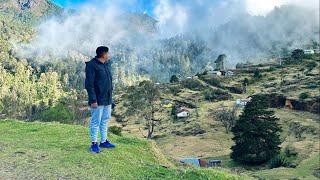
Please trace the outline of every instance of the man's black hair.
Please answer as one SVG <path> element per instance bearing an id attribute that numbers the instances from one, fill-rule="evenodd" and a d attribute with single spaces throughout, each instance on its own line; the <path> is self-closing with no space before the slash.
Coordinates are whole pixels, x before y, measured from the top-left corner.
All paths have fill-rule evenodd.
<path id="1" fill-rule="evenodd" d="M 97 48 L 96 51 L 96 55 L 98 58 L 102 57 L 104 53 L 108 53 L 109 49 L 110 48 L 103 46 L 101 46 Z"/>

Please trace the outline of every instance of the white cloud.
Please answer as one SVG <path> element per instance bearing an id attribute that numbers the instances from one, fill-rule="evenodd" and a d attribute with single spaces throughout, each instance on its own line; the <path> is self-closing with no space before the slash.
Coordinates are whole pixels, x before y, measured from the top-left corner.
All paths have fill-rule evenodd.
<path id="1" fill-rule="evenodd" d="M 271 11 L 276 7 L 278 7 L 282 5 L 292 4 L 302 6 L 314 8 L 319 8 L 319 1 L 317 0 L 246 0 L 246 11 L 252 15 L 265 15 Z"/>
<path id="2" fill-rule="evenodd" d="M 271 11 L 272 10 L 277 6 L 280 6 L 281 4 L 282 3 L 278 0 L 246 0 L 246 4 L 247 12 L 253 15 L 264 15 Z"/>
<path id="3" fill-rule="evenodd" d="M 160 28 L 162 35 L 169 36 L 182 33 L 188 32 L 201 31 L 215 28 L 216 27 L 227 22 L 229 19 L 237 14 L 245 12 L 244 0 L 226 0 L 222 1 L 204 0 L 179 0 L 175 1 L 171 0 L 160 0 L 162 1 L 157 1 L 158 3 L 155 8 L 154 11 L 155 18 L 159 21 Z"/>
<path id="4" fill-rule="evenodd" d="M 23 57 L 29 57 L 51 53 L 62 57 L 67 56 L 70 51 L 82 52 L 84 54 L 93 54 L 96 47 L 103 44 L 108 46 L 121 42 L 129 43 L 133 47 L 140 47 L 144 48 L 146 44 L 141 45 L 140 39 L 133 37 L 131 31 L 117 18 L 130 8 L 124 6 L 136 7 L 134 3 L 140 0 L 104 0 L 102 5 L 98 7 L 87 5 L 80 6 L 77 13 L 67 16 L 63 20 L 54 18 L 48 20 L 40 25 L 37 29 L 38 33 L 31 43 L 19 45 Z M 269 12 L 276 6 L 280 6 L 286 4 L 298 4 L 299 6 L 318 7 L 319 2 L 315 0 L 219 0 L 158 0 L 153 13 L 155 17 L 159 22 L 159 32 L 153 36 L 157 39 L 167 38 L 179 34 L 187 33 L 199 35 L 206 40 L 213 36 L 213 32 L 221 25 L 225 24 L 231 19 L 239 18 L 239 21 L 250 21 L 250 19 L 241 19 L 242 15 L 248 11 L 252 14 L 259 15 L 264 15 Z M 242 30 L 232 29 L 235 35 Z M 213 47 L 217 47 L 218 45 L 210 41 Z M 286 23 L 284 18 L 280 24 L 281 25 Z M 231 39 L 227 42 L 233 43 L 235 39 Z M 301 32 L 311 32 L 309 31 L 300 29 Z M 148 38 L 147 42 L 153 40 Z"/>
<path id="5" fill-rule="evenodd" d="M 168 0 L 163 0 L 159 2 L 154 11 L 155 14 L 157 19 L 162 27 L 166 27 L 170 28 L 165 30 L 168 32 L 163 32 L 161 33 L 166 33 L 170 32 L 170 36 L 171 35 L 178 33 L 182 33 L 185 25 L 188 18 L 186 10 L 187 9 L 178 4 L 174 4 L 174 3 Z"/>

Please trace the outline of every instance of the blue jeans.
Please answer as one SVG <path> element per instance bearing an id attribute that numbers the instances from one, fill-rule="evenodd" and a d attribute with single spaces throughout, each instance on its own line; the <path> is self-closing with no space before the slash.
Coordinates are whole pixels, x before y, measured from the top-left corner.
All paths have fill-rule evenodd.
<path id="1" fill-rule="evenodd" d="M 111 105 L 107 105 L 109 106 L 99 106 L 96 108 L 90 108 L 91 115 L 90 126 L 89 124 L 90 136 L 91 142 L 98 142 L 98 132 L 100 129 L 101 141 L 101 142 L 105 142 L 107 139 L 108 121 L 110 120 L 111 116 Z"/>

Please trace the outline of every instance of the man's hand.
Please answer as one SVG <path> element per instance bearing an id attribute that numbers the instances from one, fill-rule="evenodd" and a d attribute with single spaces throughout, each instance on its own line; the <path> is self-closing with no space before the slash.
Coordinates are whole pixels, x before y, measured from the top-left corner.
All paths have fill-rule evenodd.
<path id="1" fill-rule="evenodd" d="M 97 108 L 98 106 L 98 104 L 96 102 L 91 104 L 91 108 Z"/>

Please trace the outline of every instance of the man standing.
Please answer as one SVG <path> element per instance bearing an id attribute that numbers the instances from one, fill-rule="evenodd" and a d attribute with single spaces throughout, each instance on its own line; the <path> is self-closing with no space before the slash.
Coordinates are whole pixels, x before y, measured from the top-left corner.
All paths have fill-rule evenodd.
<path id="1" fill-rule="evenodd" d="M 85 72 L 86 72 L 85 87 L 87 91 L 88 95 L 88 103 L 90 107 L 91 117 L 89 128 L 90 133 L 91 145 L 91 152 L 96 153 L 100 153 L 100 148 L 115 148 L 115 145 L 111 144 L 107 139 L 108 122 L 111 117 L 112 102 L 112 93 L 113 89 L 112 80 L 112 76 L 109 64 L 109 48 L 102 46 L 96 49 L 96 57 L 86 63 L 86 67 Z M 98 147 L 98 132 L 100 131 L 101 139 Z"/>

